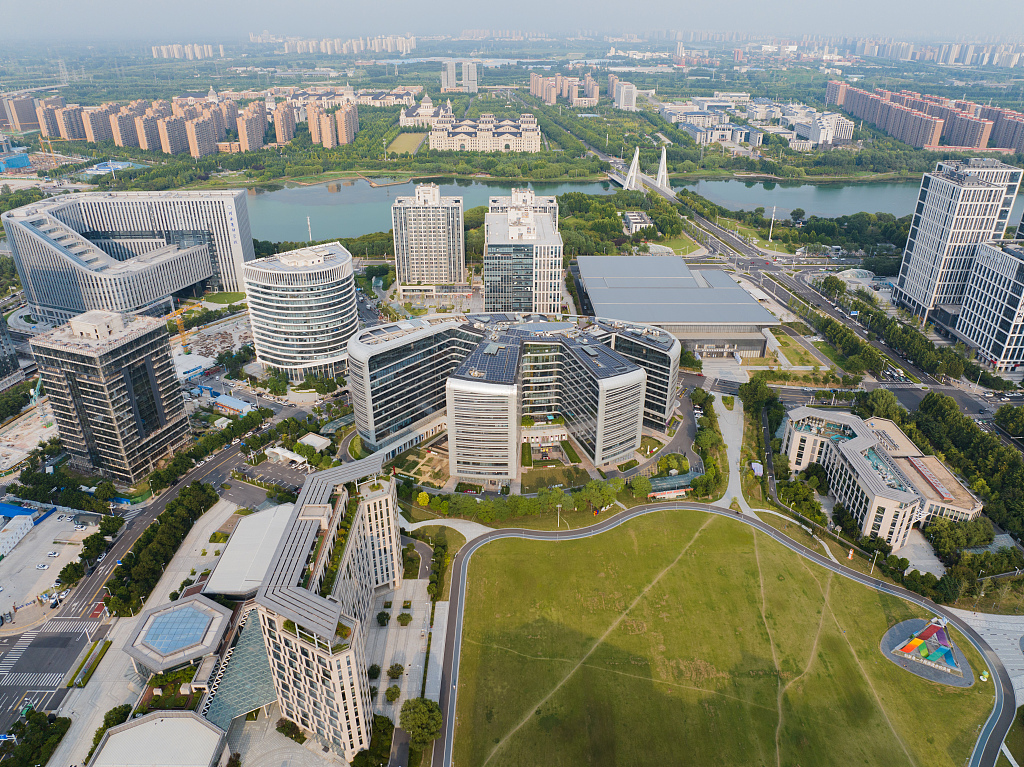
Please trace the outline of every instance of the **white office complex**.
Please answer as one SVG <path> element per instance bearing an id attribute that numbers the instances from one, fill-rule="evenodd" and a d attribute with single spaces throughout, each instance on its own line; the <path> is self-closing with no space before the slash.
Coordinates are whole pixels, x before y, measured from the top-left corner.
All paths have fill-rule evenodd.
<path id="1" fill-rule="evenodd" d="M 358 311 L 351 254 L 337 242 L 294 250 L 247 263 L 244 268 L 245 288 L 248 300 L 250 320 L 257 359 L 266 366 L 285 372 L 291 382 L 300 382 L 308 375 L 331 377 L 343 372 L 348 340 L 358 330 Z"/>
<path id="2" fill-rule="evenodd" d="M 563 242 L 552 217 L 549 213 L 535 213 L 531 208 L 511 206 L 503 213 L 488 213 L 485 217 L 485 239 L 483 263 L 484 296 L 485 310 L 489 312 L 519 312 L 549 314 L 557 313 L 561 306 Z"/>
<path id="3" fill-rule="evenodd" d="M 551 216 L 553 227 L 557 231 L 559 210 L 556 196 L 539 196 L 530 188 L 518 189 L 512 188 L 510 196 L 493 196 L 489 198 L 488 213 L 507 213 L 513 208 L 530 211 L 536 214 L 547 214 Z"/>
<path id="4" fill-rule="evenodd" d="M 649 326 L 604 319 L 502 313 L 481 315 L 434 315 L 366 329 L 349 342 L 349 378 L 357 428 L 364 443 L 388 458 L 448 428 L 450 473 L 460 477 L 497 480 L 514 479 L 519 469 L 521 443 L 530 440 L 522 419 L 528 416 L 540 425 L 560 417 L 569 436 L 596 466 L 626 461 L 638 447 L 642 425 L 663 429 L 673 412 L 681 344 L 667 332 Z"/>
<path id="5" fill-rule="evenodd" d="M 801 472 L 811 463 L 818 463 L 826 469 L 831 494 L 857 519 L 862 535 L 882 538 L 896 550 L 906 544 L 909 531 L 914 525 L 942 517 L 957 521 L 972 520 L 981 513 L 983 503 L 934 456 L 925 456 L 892 421 L 875 417 L 866 421 L 852 414 L 799 407 L 787 413 L 782 451 L 789 459 L 791 471 Z"/>
<path id="6" fill-rule="evenodd" d="M 414 196 L 396 198 L 392 208 L 393 233 L 395 249 L 397 279 L 402 297 L 412 288 L 418 293 L 441 286 L 466 283 L 463 201 L 461 197 L 443 197 L 437 184 L 417 185 Z"/>
<path id="7" fill-rule="evenodd" d="M 893 298 L 895 303 L 950 330 L 954 330 L 978 243 L 1001 238 L 1009 222 L 1008 218 L 1020 183 L 1021 170 L 992 159 L 971 159 L 964 161 L 939 162 L 935 172 L 924 175 Z"/>
<path id="8" fill-rule="evenodd" d="M 969 277 L 955 332 L 969 347 L 976 350 L 978 359 L 999 371 L 1016 371 L 1024 361 L 1024 265 L 1024 241 L 985 242 L 977 246 L 973 268 Z"/>
<path id="9" fill-rule="evenodd" d="M 365 648 L 375 589 L 399 589 L 403 579 L 397 496 L 394 480 L 379 476 L 381 460 L 371 458 L 309 475 L 297 499 L 256 600 L 269 663 L 282 715 L 309 733 L 324 747 L 350 762 L 359 751 L 369 748 L 373 716 Z M 349 495 L 355 482 L 355 498 Z"/>
<path id="10" fill-rule="evenodd" d="M 98 309 L 132 313 L 162 313 L 172 307 L 171 295 L 207 280 L 215 289 L 243 291 L 242 265 L 254 257 L 244 190 L 203 191 L 83 193 L 53 197 L 4 213 L 2 219 L 32 315 L 47 322 L 59 324 L 82 312 Z"/>
<path id="11" fill-rule="evenodd" d="M 497 118 L 492 114 L 481 114 L 478 119 L 456 119 L 450 114 L 435 119 L 428 138 L 430 150 L 443 151 L 513 152 L 539 152 L 541 148 L 541 132 L 534 114 L 524 113 L 516 120 L 508 118 Z"/>

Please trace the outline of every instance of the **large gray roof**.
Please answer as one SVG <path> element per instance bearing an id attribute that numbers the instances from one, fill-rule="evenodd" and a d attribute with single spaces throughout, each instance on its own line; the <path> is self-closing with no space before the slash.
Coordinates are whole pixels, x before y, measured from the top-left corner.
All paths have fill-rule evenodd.
<path id="1" fill-rule="evenodd" d="M 777 325 L 779 321 L 724 271 L 715 269 L 691 271 L 680 256 L 580 256 L 577 260 L 582 281 L 597 316 L 644 323 L 681 324 Z"/>

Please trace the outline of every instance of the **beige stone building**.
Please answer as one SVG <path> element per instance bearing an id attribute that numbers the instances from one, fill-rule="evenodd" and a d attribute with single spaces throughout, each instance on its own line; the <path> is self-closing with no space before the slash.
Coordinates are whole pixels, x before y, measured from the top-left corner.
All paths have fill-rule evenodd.
<path id="1" fill-rule="evenodd" d="M 535 115 L 522 113 L 518 121 L 505 118 L 499 120 L 492 114 L 482 114 L 479 120 L 456 120 L 450 117 L 436 121 L 429 135 L 429 146 L 431 150 L 448 151 L 514 152 L 539 152 L 541 148 L 541 134 Z"/>

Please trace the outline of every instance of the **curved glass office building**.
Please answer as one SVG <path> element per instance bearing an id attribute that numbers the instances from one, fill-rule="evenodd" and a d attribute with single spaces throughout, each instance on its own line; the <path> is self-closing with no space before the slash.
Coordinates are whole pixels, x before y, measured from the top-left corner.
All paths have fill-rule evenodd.
<path id="1" fill-rule="evenodd" d="M 358 329 L 358 316 L 351 254 L 338 242 L 299 249 L 250 262 L 244 266 L 245 286 L 257 359 L 266 366 L 283 371 L 292 382 L 300 382 L 308 375 L 331 377 L 343 371 L 348 341 Z"/>
<path id="2" fill-rule="evenodd" d="M 389 457 L 442 430 L 448 429 L 450 473 L 459 477 L 504 479 L 517 476 L 524 418 L 533 423 L 558 422 L 596 466 L 627 460 L 638 447 L 643 424 L 663 429 L 671 416 L 678 373 L 679 341 L 662 329 L 614 320 L 529 314 L 478 314 L 474 315 L 434 315 L 365 329 L 349 341 L 349 377 L 357 428 L 365 444 Z"/>

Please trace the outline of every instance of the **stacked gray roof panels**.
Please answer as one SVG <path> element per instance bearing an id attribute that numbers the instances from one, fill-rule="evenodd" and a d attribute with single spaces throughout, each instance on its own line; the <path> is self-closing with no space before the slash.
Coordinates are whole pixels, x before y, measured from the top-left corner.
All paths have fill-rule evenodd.
<path id="1" fill-rule="evenodd" d="M 591 300 L 596 316 L 643 323 L 673 324 L 688 323 L 706 325 L 777 325 L 779 321 L 728 274 L 716 269 L 691 271 L 680 256 L 580 256 L 577 261 L 584 288 Z"/>

